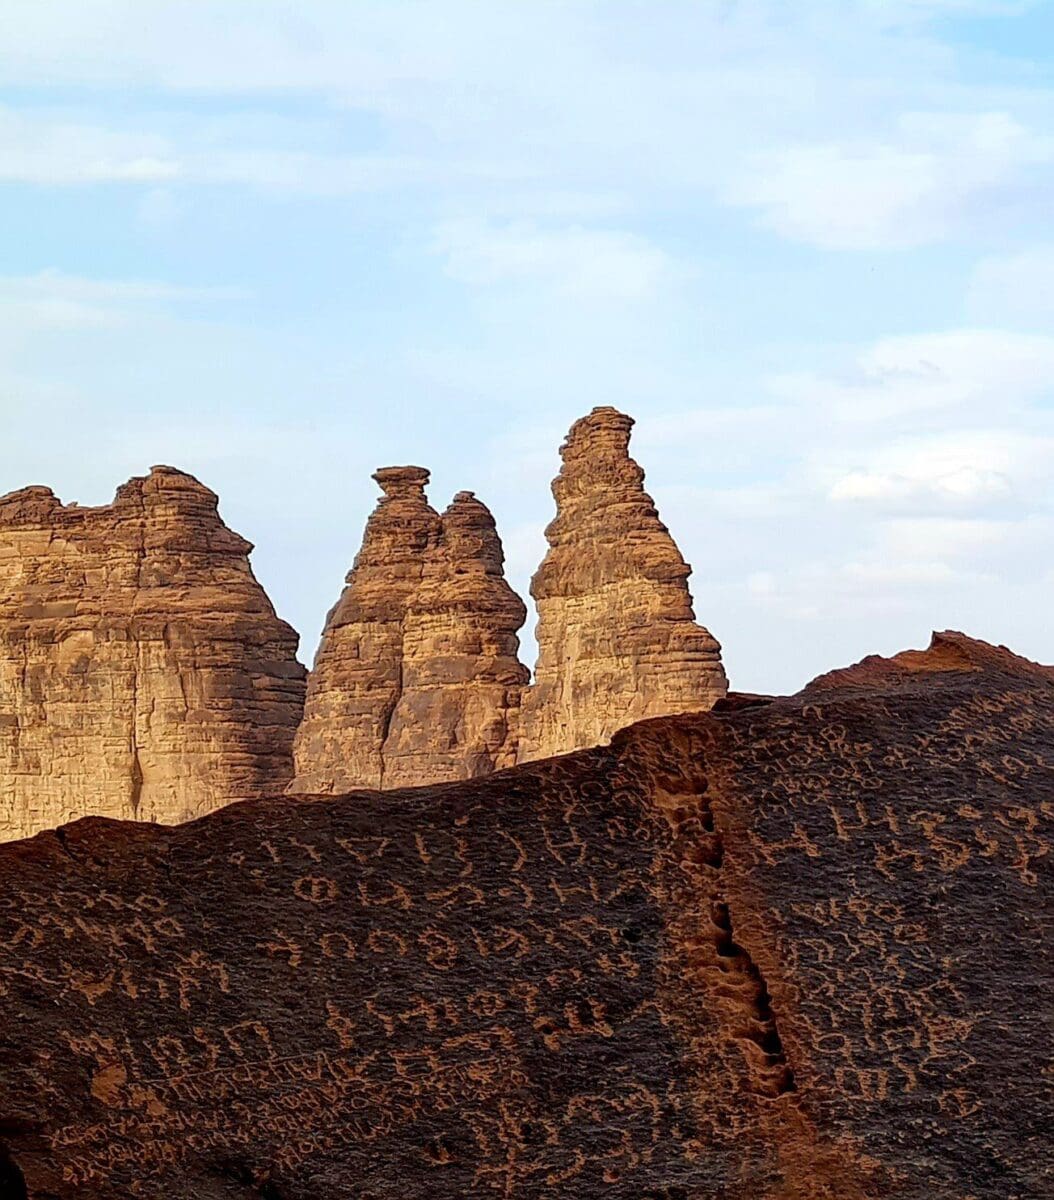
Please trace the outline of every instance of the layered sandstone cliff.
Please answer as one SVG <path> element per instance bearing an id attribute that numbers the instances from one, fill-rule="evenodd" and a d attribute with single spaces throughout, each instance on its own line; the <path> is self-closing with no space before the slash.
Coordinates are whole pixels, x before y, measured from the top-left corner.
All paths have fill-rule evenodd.
<path id="1" fill-rule="evenodd" d="M 445 787 L 319 799 L 294 796 L 233 806 L 179 829 L 92 820 L 0 850 L 0 1195 L 64 1200 L 315 1200 L 449 1200 L 488 1195 L 514 1200 L 1021 1200 L 1052 1195 L 1049 1143 L 1054 1097 L 1044 1070 L 1053 953 L 1054 672 L 958 634 L 945 634 L 929 650 L 834 673 L 792 697 L 647 722 L 616 734 L 611 745 Z"/>
<path id="2" fill-rule="evenodd" d="M 228 529 L 218 515 L 216 495 L 190 476 L 165 466 L 121 486 L 112 505 L 86 508 L 62 504 L 47 487 L 30 487 L 0 498 L 0 839 L 23 837 L 89 813 L 171 823 L 195 817 L 233 800 L 279 793 L 292 777 L 292 739 L 302 711 L 305 672 L 295 659 L 297 636 L 276 614 L 248 566 L 249 543 Z"/>
<path id="3" fill-rule="evenodd" d="M 441 518 L 428 503 L 424 490 L 429 473 L 421 467 L 388 467 L 375 473 L 384 494 L 371 517 L 340 601 L 330 613 L 309 682 L 305 716 L 296 741 L 297 790 L 328 794 L 358 787 L 380 788 L 474 777 L 514 762 L 510 732 L 527 673 L 517 660 L 517 631 L 525 619 L 524 605 L 504 581 L 502 548 L 490 512 L 470 493 L 460 493 Z"/>
<path id="4" fill-rule="evenodd" d="M 690 570 L 643 487 L 644 473 L 627 451 L 633 419 L 609 407 L 599 407 L 573 425 L 561 451 L 563 466 L 552 487 L 558 513 L 546 530 L 550 548 L 530 587 L 540 615 L 536 633 L 539 650 L 534 683 L 523 700 L 517 758 L 527 761 L 607 742 L 616 730 L 643 718 L 708 709 L 728 691 L 717 640 L 695 621 L 687 580 Z"/>

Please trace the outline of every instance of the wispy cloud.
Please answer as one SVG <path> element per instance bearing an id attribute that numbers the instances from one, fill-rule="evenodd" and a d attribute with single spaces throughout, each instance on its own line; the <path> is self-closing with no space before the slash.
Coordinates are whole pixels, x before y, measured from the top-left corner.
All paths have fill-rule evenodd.
<path id="1" fill-rule="evenodd" d="M 1013 211 L 1017 190 L 1027 188 L 1047 194 L 1054 183 L 1054 137 L 1029 130 L 1007 113 L 992 112 L 973 115 L 905 113 L 887 137 L 880 140 L 790 146 L 760 153 L 745 178 L 726 191 L 730 201 L 757 210 L 763 223 L 784 236 L 829 249 L 896 249 L 959 236 L 983 215 L 986 223 Z"/>
<path id="2" fill-rule="evenodd" d="M 640 236 L 625 231 L 577 227 L 545 228 L 522 222 L 503 225 L 471 221 L 444 222 L 437 231 L 433 246 L 451 277 L 471 285 L 487 286 L 524 281 L 546 284 L 569 298 L 586 297 L 620 301 L 643 300 L 676 286 L 686 270 L 659 247 Z"/>

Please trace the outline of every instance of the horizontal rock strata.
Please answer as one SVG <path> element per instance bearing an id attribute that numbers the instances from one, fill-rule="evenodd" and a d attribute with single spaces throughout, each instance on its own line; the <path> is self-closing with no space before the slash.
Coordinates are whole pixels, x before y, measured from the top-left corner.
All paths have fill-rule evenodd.
<path id="1" fill-rule="evenodd" d="M 63 506 L 47 487 L 30 487 L 0 498 L 0 839 L 24 837 L 89 813 L 170 823 L 198 816 L 234 799 L 272 795 L 282 790 L 292 775 L 292 739 L 302 711 L 305 672 L 295 659 L 297 636 L 278 618 L 248 565 L 249 543 L 229 530 L 218 516 L 216 496 L 194 478 L 166 466 L 121 486 L 113 503 L 102 507 Z"/>
<path id="2" fill-rule="evenodd" d="M 611 745 L 445 787 L 309 801 L 294 797 L 240 804 L 176 829 L 91 819 L 0 852 L 0 1177 L 9 1195 L 84 1200 L 142 1198 L 457 1200 L 468 1195 L 571 1200 L 719 1197 L 728 1200 L 1000 1200 L 1047 1195 L 1054 1100 L 1042 1070 L 1052 963 L 1050 836 L 1054 805 L 1054 672 L 958 635 L 942 635 L 931 651 L 827 677 L 795 697 L 646 722 L 616 735 Z"/>
<path id="3" fill-rule="evenodd" d="M 518 750 L 521 762 L 607 742 L 615 731 L 642 718 L 708 709 L 728 691 L 718 643 L 706 629 L 696 624 L 686 580 L 691 572 L 643 487 L 644 473 L 627 451 L 633 419 L 609 407 L 600 407 L 574 424 L 561 450 L 563 466 L 552 486 L 558 512 L 546 531 L 550 548 L 530 587 L 538 608 L 538 657 L 533 684 L 523 701 Z"/>

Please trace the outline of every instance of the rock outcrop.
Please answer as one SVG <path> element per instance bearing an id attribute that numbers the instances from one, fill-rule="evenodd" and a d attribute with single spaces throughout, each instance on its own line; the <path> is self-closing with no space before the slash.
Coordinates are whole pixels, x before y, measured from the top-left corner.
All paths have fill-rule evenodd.
<path id="1" fill-rule="evenodd" d="M 1049 1195 L 1054 1098 L 1042 1068 L 1051 985 L 1054 671 L 953 633 L 922 653 L 829 675 L 794 698 L 723 703 L 712 712 L 648 721 L 616 734 L 611 745 L 445 787 L 311 800 L 294 796 L 231 806 L 187 827 L 167 828 L 94 819 L 0 849 L 0 1178 L 13 1198 L 307 1200 L 323 1196 L 440 1200 L 493 1195 L 518 1200 L 696 1200 L 1002 1200 Z"/>
<path id="2" fill-rule="evenodd" d="M 329 616 L 309 683 L 305 717 L 296 741 L 297 791 L 332 794 L 355 787 L 389 788 L 407 784 L 462 779 L 481 775 L 515 761 L 509 731 L 528 672 L 518 663 L 516 632 L 526 617 L 524 606 L 504 581 L 502 548 L 490 512 L 470 493 L 459 493 L 442 519 L 428 503 L 423 490 L 430 474 L 421 467 L 388 467 L 374 474 L 384 494 L 367 524 L 362 547 L 347 578 L 344 594 Z"/>
<path id="3" fill-rule="evenodd" d="M 170 823 L 196 817 L 235 799 L 269 796 L 282 791 L 292 776 L 292 739 L 302 711 L 305 672 L 295 659 L 297 636 L 276 614 L 248 566 L 249 543 L 229 530 L 218 516 L 216 496 L 192 477 L 165 466 L 121 486 L 112 505 L 97 507 L 64 506 L 47 487 L 30 487 L 0 498 L 0 839 L 23 837 L 89 813 Z"/>
<path id="4" fill-rule="evenodd" d="M 627 451 L 633 419 L 609 407 L 599 407 L 573 425 L 561 451 L 563 466 L 552 486 L 558 512 L 546 531 L 550 548 L 530 587 L 540 614 L 536 633 L 539 650 L 534 683 L 523 700 L 517 758 L 527 761 L 607 742 L 616 730 L 643 718 L 709 709 L 728 690 L 718 642 L 695 621 L 687 581 L 690 570 L 643 487 L 644 473 Z"/>

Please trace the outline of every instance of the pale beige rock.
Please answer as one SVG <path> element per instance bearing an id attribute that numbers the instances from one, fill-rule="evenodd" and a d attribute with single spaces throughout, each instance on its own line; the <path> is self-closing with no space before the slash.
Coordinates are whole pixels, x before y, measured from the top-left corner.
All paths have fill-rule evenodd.
<path id="1" fill-rule="evenodd" d="M 503 551 L 489 510 L 470 493 L 459 493 L 442 518 L 428 505 L 424 491 L 429 472 L 420 467 L 389 467 L 375 473 L 384 494 L 371 517 L 341 600 L 330 614 L 309 683 L 305 717 L 296 741 L 296 792 L 335 793 L 362 787 L 389 788 L 476 777 L 516 761 L 511 730 L 528 673 L 518 660 L 516 632 L 525 619 L 525 607 L 503 579 Z"/>
<path id="2" fill-rule="evenodd" d="M 302 711 L 305 671 L 295 659 L 297 635 L 278 618 L 248 564 L 250 544 L 227 528 L 218 515 L 216 496 L 195 479 L 167 466 L 121 486 L 112 505 L 97 507 L 63 506 L 48 488 L 30 487 L 0 498 L 0 839 L 23 837 L 87 814 L 178 823 L 234 800 L 281 793 L 292 774 L 292 739 Z"/>
<path id="3" fill-rule="evenodd" d="M 686 580 L 691 572 L 643 487 L 644 473 L 627 451 L 633 419 L 609 407 L 599 407 L 573 425 L 561 451 L 563 466 L 552 486 L 558 513 L 546 530 L 550 548 L 531 585 L 538 610 L 538 657 L 534 682 L 524 696 L 519 725 L 518 761 L 528 761 L 608 742 L 616 730 L 644 718 L 710 709 L 728 691 L 718 643 L 706 629 L 696 624 Z"/>

